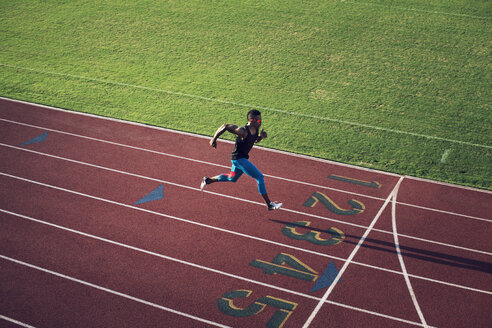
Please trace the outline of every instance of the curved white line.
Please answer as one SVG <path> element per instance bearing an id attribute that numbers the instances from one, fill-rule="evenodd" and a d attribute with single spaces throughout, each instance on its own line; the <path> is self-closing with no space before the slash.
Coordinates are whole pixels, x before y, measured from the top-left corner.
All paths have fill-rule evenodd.
<path id="1" fill-rule="evenodd" d="M 392 195 L 392 224 L 394 240 L 396 250 L 401 267 L 403 275 L 409 291 L 410 295 L 422 324 L 424 327 L 428 327 L 428 326 L 419 305 L 412 287 L 400 249 L 397 231 L 396 226 L 396 200 L 400 184 L 403 179 L 401 179 L 395 188 Z"/>
<path id="2" fill-rule="evenodd" d="M 376 215 L 370 225 L 365 232 L 338 273 L 321 300 L 308 318 L 302 328 L 308 328 L 323 305 L 341 278 L 348 266 L 352 261 L 355 256 L 365 240 L 379 219 L 384 210 L 389 203 L 393 196 L 395 192 L 399 187 L 404 177 L 401 177 L 396 185 L 387 198 L 385 202 Z"/>

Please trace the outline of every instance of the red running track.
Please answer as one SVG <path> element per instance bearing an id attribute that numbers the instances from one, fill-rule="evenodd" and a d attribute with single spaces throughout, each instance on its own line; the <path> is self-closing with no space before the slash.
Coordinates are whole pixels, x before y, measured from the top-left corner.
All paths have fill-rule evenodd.
<path id="1" fill-rule="evenodd" d="M 231 142 L 220 142 L 217 151 L 208 147 L 208 138 L 20 102 L 0 99 L 0 145 L 1 295 L 0 326 L 67 327 L 197 327 L 220 326 L 243 327 L 395 327 L 418 326 L 451 327 L 484 327 L 492 324 L 492 241 L 492 196 L 490 192 L 395 175 L 256 147 L 251 154 L 251 160 L 265 174 L 267 188 L 272 199 L 285 202 L 282 210 L 269 213 L 261 202 L 254 180 L 244 176 L 235 184 L 213 184 L 202 193 L 198 189 L 202 176 L 228 172 Z M 161 185 L 163 198 L 139 204 L 134 204 Z M 315 283 L 325 279 L 325 269 L 333 275 L 321 290 L 311 291 Z M 44 141 L 22 144 L 41 135 L 47 136 Z M 395 235 L 398 240 L 399 254 L 395 245 Z M 268 131 L 268 115 L 264 117 Z"/>

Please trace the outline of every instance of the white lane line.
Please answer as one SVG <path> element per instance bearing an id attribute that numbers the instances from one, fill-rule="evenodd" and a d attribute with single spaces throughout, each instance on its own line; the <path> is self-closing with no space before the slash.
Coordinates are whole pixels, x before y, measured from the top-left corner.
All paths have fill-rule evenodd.
<path id="1" fill-rule="evenodd" d="M 404 319 L 402 319 L 387 315 L 375 312 L 354 307 L 340 303 L 334 301 L 326 300 L 325 303 L 331 304 L 345 308 L 358 311 L 358 312 L 362 312 L 370 314 L 379 316 L 380 317 L 391 319 L 397 321 L 403 322 L 414 325 L 422 327 L 421 323 L 414 322 Z M 435 328 L 437 327 L 431 326 L 427 327 L 430 328 Z"/>
<path id="2" fill-rule="evenodd" d="M 350 264 L 365 240 L 371 231 L 389 202 L 391 197 L 393 196 L 396 190 L 397 190 L 403 179 L 403 177 L 401 177 L 393 190 L 387 198 L 385 202 L 376 215 L 362 237 L 361 238 L 342 267 L 322 298 L 317 305 L 303 326 L 303 328 L 309 327 L 312 322 L 319 311 L 337 284 L 340 280 L 343 274 Z"/>
<path id="3" fill-rule="evenodd" d="M 454 216 L 458 216 L 471 219 L 476 220 L 492 223 L 492 219 L 488 219 L 459 213 L 448 211 L 421 206 L 397 201 L 397 204 L 400 205 L 416 208 L 421 209 L 426 211 L 430 211 Z M 407 179 L 411 179 L 411 177 L 407 176 L 404 177 Z"/>
<path id="4" fill-rule="evenodd" d="M 211 137 L 192 133 L 174 130 L 162 127 L 149 125 L 141 123 L 112 118 L 60 108 L 13 99 L 2 97 L 0 95 L 0 100 L 3 100 L 27 105 L 34 107 L 42 108 L 65 113 L 65 114 L 90 117 L 95 119 L 104 120 L 142 127 L 171 133 L 184 135 L 196 138 L 209 140 Z M 329 160 L 300 154 L 292 153 L 280 150 L 259 146 L 255 149 L 262 151 L 279 153 L 284 155 L 338 166 L 345 167 L 362 171 L 373 172 L 378 174 L 391 176 L 400 178 L 400 175 L 389 172 L 377 170 Z M 438 184 L 455 188 L 490 194 L 492 195 L 492 191 L 466 186 L 454 184 L 405 175 L 405 179 L 413 179 L 432 184 Z M 233 144 L 233 142 L 225 139 L 219 139 L 218 142 L 228 143 Z M 334 190 L 339 190 L 324 186 L 319 186 L 322 188 L 326 188 Z M 11 121 L 10 122 L 18 124 L 26 124 L 21 122 Z M 353 193 L 353 194 L 369 197 L 372 197 L 361 194 Z M 208 163 L 211 165 L 221 166 L 220 164 Z M 294 182 L 304 183 L 305 182 L 292 180 Z M 340 190 L 338 191 L 349 193 L 349 191 Z M 269 177 L 284 179 L 279 177 L 271 176 Z M 34 127 L 43 128 L 38 126 L 32 126 Z M 54 132 L 58 130 L 50 130 Z"/>
<path id="5" fill-rule="evenodd" d="M 296 295 L 315 300 L 319 300 L 319 298 L 317 297 L 302 293 L 268 284 L 244 277 L 208 267 L 162 254 L 140 248 L 115 241 L 80 231 L 44 221 L 20 214 L 1 209 L 0 211 L 20 218 L 46 225 L 55 228 L 77 234 L 86 237 L 121 247 L 133 250 L 134 251 L 161 258 L 167 260 L 196 268 L 232 278 L 252 283 L 279 290 L 288 293 Z"/>
<path id="6" fill-rule="evenodd" d="M 491 20 L 492 17 L 480 16 L 468 14 L 454 13 L 439 11 L 412 8 L 395 6 L 391 5 L 385 5 L 377 3 L 362 2 L 356 1 L 345 0 L 341 0 L 342 3 L 356 4 L 360 5 L 375 6 L 384 8 L 389 9 L 395 9 L 407 11 L 411 11 L 432 14 L 438 14 L 454 16 L 461 17 L 465 17 L 478 19 L 482 19 Z"/>
<path id="7" fill-rule="evenodd" d="M 403 234 L 399 234 L 400 237 L 421 241 L 421 242 L 434 244 L 446 247 L 467 251 L 478 253 L 490 256 L 492 256 L 492 253 L 490 252 L 479 250 L 464 247 L 445 243 L 432 240 L 429 239 L 416 237 Z M 392 232 L 390 232 L 378 229 L 374 229 L 372 230 L 388 234 L 392 234 Z"/>
<path id="8" fill-rule="evenodd" d="M 142 208 L 113 201 L 90 195 L 43 183 L 23 178 L 0 172 L 0 175 L 49 188 L 74 194 L 79 196 L 93 199 L 115 205 L 124 207 L 143 212 L 171 219 L 226 233 L 278 246 L 312 254 L 319 256 L 342 261 L 346 261 L 347 259 L 310 250 L 258 237 L 237 232 L 197 222 L 190 220 L 177 217 L 158 212 L 153 211 Z M 487 291 L 451 283 L 438 281 L 438 280 L 428 278 L 415 275 L 409 275 L 414 278 L 441 284 L 471 291 L 488 294 L 492 295 L 492 291 Z M 352 261 L 354 264 L 378 270 L 400 275 L 402 274 L 401 272 L 376 266 L 368 264 Z M 15 215 L 15 213 L 0 209 L 0 212 L 6 212 Z"/>
<path id="9" fill-rule="evenodd" d="M 452 188 L 461 189 L 476 192 L 485 193 L 491 195 L 492 195 L 492 190 L 480 189 L 472 187 L 467 186 L 463 186 L 449 183 L 433 180 L 406 175 L 405 174 L 405 179 L 410 179 L 420 181 L 426 183 L 432 184 L 436 184 Z"/>
<path id="10" fill-rule="evenodd" d="M 200 160 L 172 154 L 153 150 L 129 145 L 96 138 L 86 136 L 82 135 L 36 125 L 14 121 L 2 118 L 0 118 L 0 121 L 2 121 L 10 123 L 44 130 L 89 140 L 108 144 L 112 145 L 155 154 L 198 163 L 223 168 L 230 169 L 230 166 Z M 302 181 L 266 174 L 263 175 L 267 177 L 310 186 L 320 188 L 327 189 L 350 194 L 374 199 L 383 200 L 382 198 L 367 195 L 343 190 Z M 225 140 L 217 140 L 220 142 L 228 142 Z"/>
<path id="11" fill-rule="evenodd" d="M 408 274 L 409 277 L 434 283 L 445 285 L 450 287 L 454 287 L 459 288 L 466 290 L 485 294 L 490 295 L 492 295 L 492 291 L 488 291 L 474 288 L 460 285 L 458 285 L 451 283 L 442 281 L 435 279 L 424 277 L 412 274 Z M 402 275 L 402 273 L 398 271 L 394 271 L 393 273 L 397 274 Z M 352 262 L 355 263 L 357 262 Z"/>
<path id="12" fill-rule="evenodd" d="M 1 118 L 0 121 L 4 121 L 9 123 L 16 124 L 58 133 L 80 138 L 127 148 L 151 153 L 155 154 L 203 164 L 229 169 L 229 166 L 203 161 L 176 155 L 128 145 L 95 138 L 81 135 L 35 125 L 13 121 Z M 267 177 L 285 181 L 295 183 L 311 186 L 313 187 L 326 189 L 348 194 L 384 201 L 383 198 L 362 194 L 325 186 L 310 183 L 266 174 L 263 174 Z M 399 203 L 398 204 L 442 213 L 465 217 L 472 219 L 492 222 L 492 220 L 482 218 L 459 213 L 452 212 L 405 203 Z M 466 188 L 475 191 L 490 193 L 492 196 L 492 193 L 485 190 Z M 406 176 L 406 178 L 411 178 L 413 177 Z M 455 187 L 454 184 L 449 186 Z M 462 186 L 455 186 L 460 187 Z"/>
<path id="13" fill-rule="evenodd" d="M 205 323 L 214 326 L 226 328 L 230 328 L 230 326 L 223 325 L 215 322 L 211 321 L 198 317 L 170 308 L 147 301 L 143 299 L 139 298 L 97 285 L 66 275 L 50 270 L 31 264 L 12 258 L 0 254 L 0 258 L 12 262 L 56 276 L 62 278 L 93 288 L 112 294 L 149 306 L 162 310 L 169 312 Z"/>
<path id="14" fill-rule="evenodd" d="M 204 161 L 186 157 L 163 152 L 153 150 L 129 145 L 96 138 L 86 136 L 68 132 L 60 130 L 53 129 L 41 126 L 18 122 L 6 119 L 0 118 L 0 121 L 44 130 L 58 133 L 89 140 L 113 145 L 130 149 L 152 153 L 159 155 L 170 157 L 174 158 L 193 162 L 223 168 L 230 169 L 230 166 Z M 377 197 L 341 190 L 329 187 L 306 182 L 302 181 L 296 180 L 265 174 L 263 174 L 267 177 L 286 181 L 301 184 L 307 185 L 319 188 L 335 190 L 337 191 L 375 199 L 382 199 Z M 224 141 L 223 139 L 218 141 Z"/>
<path id="15" fill-rule="evenodd" d="M 3 100 L 16 103 L 28 105 L 32 107 L 36 107 L 61 112 L 69 115 L 82 116 L 129 125 L 166 132 L 183 135 L 196 138 L 210 140 L 210 136 L 203 135 L 187 132 L 169 129 L 164 127 L 156 126 L 130 121 L 109 117 L 86 113 L 45 105 L 14 99 L 4 97 L 0 96 L 0 100 Z M 344 167 L 346 167 L 362 171 L 374 172 L 383 175 L 399 177 L 400 175 L 385 171 L 383 171 L 362 167 L 340 162 L 336 162 L 331 160 L 293 153 L 276 149 L 263 147 L 264 146 L 259 145 L 254 148 L 260 151 L 279 153 L 291 157 L 300 158 L 312 161 Z M 218 142 L 232 144 L 235 142 L 225 139 L 219 139 Z M 457 188 L 462 186 L 456 185 Z"/>
<path id="16" fill-rule="evenodd" d="M 19 321 L 5 316 L 4 315 L 0 315 L 0 319 L 2 319 L 8 321 L 9 321 L 23 327 L 30 328 L 35 328 L 35 327 Z"/>
<path id="17" fill-rule="evenodd" d="M 398 257 L 399 262 L 402 270 L 403 276 L 405 281 L 413 303 L 421 322 L 424 327 L 428 327 L 427 323 L 418 302 L 410 281 L 403 258 L 401 253 L 396 224 L 396 201 L 399 188 L 399 183 L 393 192 L 392 199 L 392 224 L 395 247 Z"/>
<path id="18" fill-rule="evenodd" d="M 1 209 L 0 211 L 20 218 L 28 220 L 73 233 L 122 247 L 175 262 L 211 272 L 247 282 L 274 289 L 284 292 L 319 301 L 321 298 L 310 295 L 294 291 L 265 283 L 225 272 L 196 264 L 150 251 L 125 244 L 69 228 L 44 221 L 27 216 Z M 382 317 L 419 326 L 418 323 L 395 317 L 364 309 L 355 307 L 341 303 L 329 301 L 327 303 L 357 311 L 367 313 L 373 315 Z"/>
<path id="19" fill-rule="evenodd" d="M 202 192 L 199 188 L 192 187 L 163 180 L 127 172 L 92 164 L 53 155 L 15 146 L 0 143 L 0 146 L 28 152 L 43 156 L 49 157 L 95 168 L 126 175 L 148 180 L 171 185 L 195 191 Z M 359 228 L 366 229 L 367 226 L 357 224 L 312 214 L 290 209 L 283 207 L 280 210 L 305 216 L 317 218 L 323 220 L 351 226 Z M 458 249 L 473 252 L 489 255 L 492 255 L 492 253 L 487 252 L 464 247 L 421 238 L 402 234 L 400 236 L 429 243 L 438 244 L 444 246 Z M 217 196 L 239 201 L 241 201 L 264 207 L 263 203 L 258 202 L 223 194 L 204 190 L 203 192 L 207 193 Z M 392 232 L 378 229 L 373 229 L 375 231 L 387 234 L 392 234 Z"/>
<path id="20" fill-rule="evenodd" d="M 154 88 L 130 84 L 82 76 L 63 73 L 52 72 L 43 70 L 35 69 L 19 66 L 0 63 L 1 66 L 17 69 L 26 70 L 39 73 L 73 78 L 113 85 L 117 85 L 132 88 L 164 93 L 179 96 L 192 98 L 248 108 L 264 110 L 285 114 L 292 116 L 303 117 L 353 126 L 360 127 L 367 129 L 383 131 L 403 135 L 407 135 L 420 138 L 442 141 L 487 149 L 492 149 L 492 146 L 485 145 L 464 141 L 440 137 L 436 136 L 432 136 L 411 132 L 381 127 L 349 121 L 313 115 L 299 113 L 267 107 L 246 104 L 222 100 L 221 99 L 211 98 L 190 94 L 165 90 Z"/>

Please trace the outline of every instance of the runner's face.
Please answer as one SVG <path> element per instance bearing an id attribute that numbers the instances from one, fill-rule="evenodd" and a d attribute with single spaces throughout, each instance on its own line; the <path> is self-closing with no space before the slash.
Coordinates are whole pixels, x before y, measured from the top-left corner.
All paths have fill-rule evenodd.
<path id="1" fill-rule="evenodd" d="M 257 128 L 261 126 L 262 120 L 261 115 L 257 116 L 254 116 L 249 119 L 250 124 Z"/>

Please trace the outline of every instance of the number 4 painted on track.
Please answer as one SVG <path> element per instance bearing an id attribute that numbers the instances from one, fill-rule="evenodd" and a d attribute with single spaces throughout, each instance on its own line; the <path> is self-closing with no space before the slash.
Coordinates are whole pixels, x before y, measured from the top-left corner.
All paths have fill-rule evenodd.
<path id="1" fill-rule="evenodd" d="M 318 277 L 318 273 L 295 257 L 291 255 L 283 253 L 279 253 L 270 263 L 265 261 L 256 259 L 251 262 L 250 265 L 258 268 L 263 269 L 263 272 L 270 275 L 276 274 L 278 273 L 295 278 L 308 281 L 315 281 Z M 284 263 L 290 266 L 290 267 L 283 266 Z"/>

